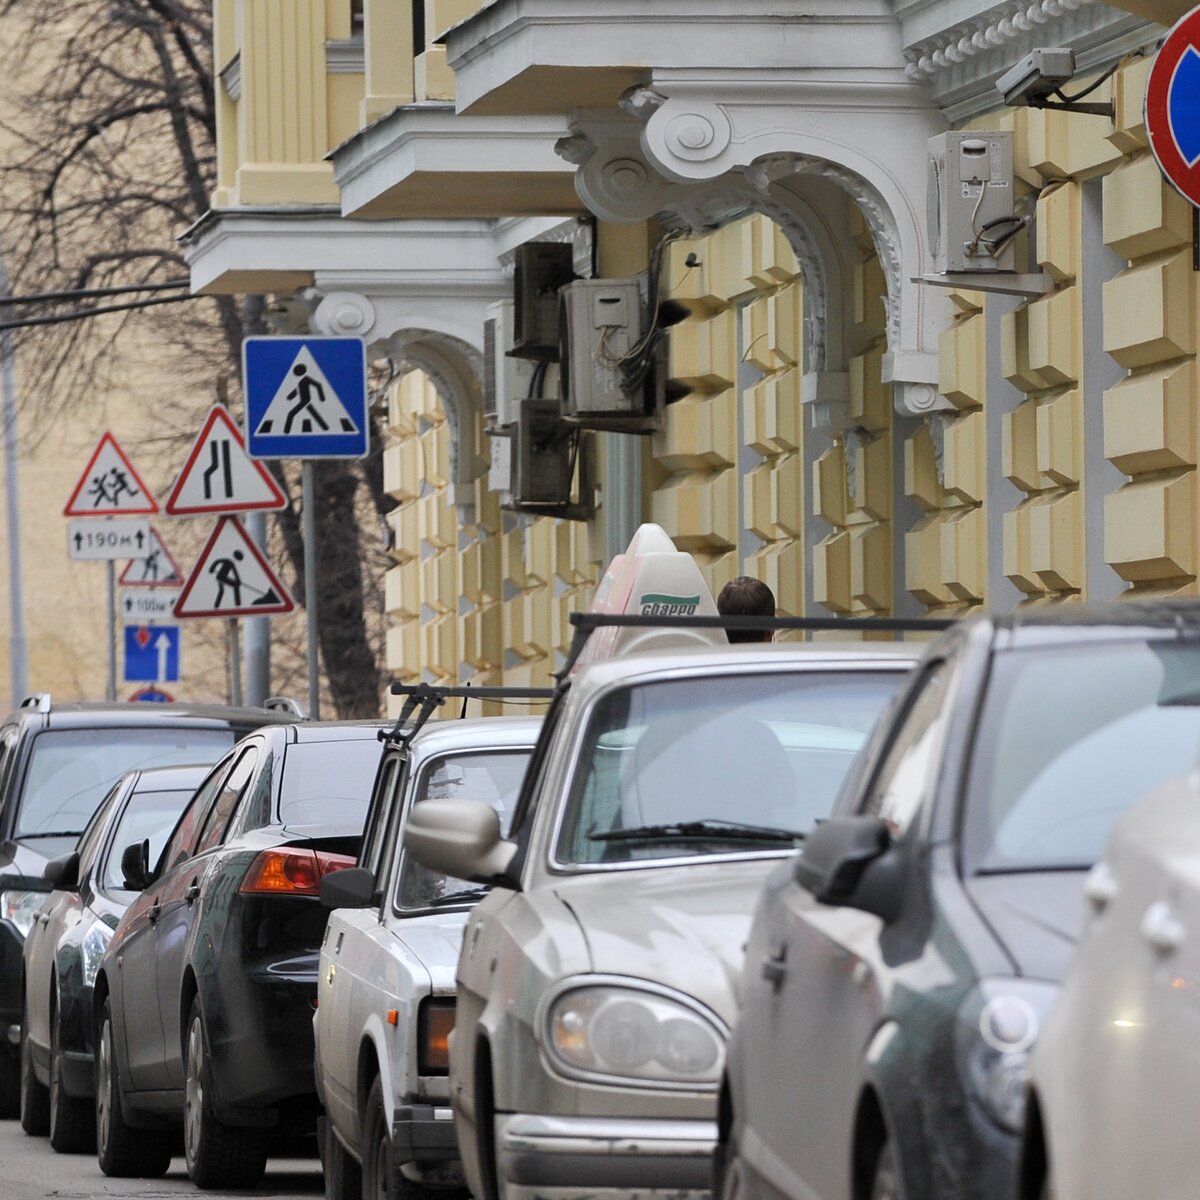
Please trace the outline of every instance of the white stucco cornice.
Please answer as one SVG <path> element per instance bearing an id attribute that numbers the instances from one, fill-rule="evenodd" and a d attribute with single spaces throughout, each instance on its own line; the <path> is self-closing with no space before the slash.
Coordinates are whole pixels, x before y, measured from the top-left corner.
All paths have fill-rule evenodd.
<path id="1" fill-rule="evenodd" d="M 571 172 L 554 153 L 554 142 L 566 129 L 562 117 L 459 117 L 451 104 L 420 104 L 397 108 L 333 151 L 334 179 L 341 190 L 343 215 L 362 218 L 471 217 L 578 213 L 581 209 L 571 184 Z"/>

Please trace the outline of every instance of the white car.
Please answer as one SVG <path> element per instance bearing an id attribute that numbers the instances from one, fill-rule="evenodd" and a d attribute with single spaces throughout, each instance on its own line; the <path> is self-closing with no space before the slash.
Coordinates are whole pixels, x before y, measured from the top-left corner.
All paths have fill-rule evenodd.
<path id="1" fill-rule="evenodd" d="M 447 1043 L 455 1012 L 454 971 L 468 914 L 485 890 L 425 869 L 405 854 L 399 834 L 412 806 L 436 799 L 453 804 L 467 799 L 489 805 L 505 829 L 540 725 L 540 718 L 483 718 L 426 724 L 410 743 L 403 737 L 388 740 L 377 776 L 357 867 L 329 877 L 322 889 L 322 900 L 333 908 L 320 955 L 318 1010 L 314 1021 L 316 1086 L 326 1114 L 322 1136 L 327 1196 L 334 1200 L 407 1196 L 440 1186 L 462 1189 L 462 1179 L 449 1104 Z"/>
<path id="2" fill-rule="evenodd" d="M 1200 1108 L 1200 771 L 1161 787 L 1130 810 L 1116 825 L 1103 859 L 1093 868 L 1085 886 L 1092 913 L 1060 996 L 1040 1036 L 1032 1060 L 1032 1079 L 1021 1165 L 1020 1200 L 1126 1200 L 1139 1195 L 1161 1200 L 1193 1200 L 1197 1193 L 1196 1115 Z"/>

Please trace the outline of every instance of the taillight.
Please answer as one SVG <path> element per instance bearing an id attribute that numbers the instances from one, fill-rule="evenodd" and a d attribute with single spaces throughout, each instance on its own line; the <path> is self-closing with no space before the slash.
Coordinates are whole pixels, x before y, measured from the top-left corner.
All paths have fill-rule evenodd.
<path id="1" fill-rule="evenodd" d="M 430 998 L 423 1001 L 419 1012 L 418 1029 L 418 1070 L 420 1075 L 446 1075 L 449 1070 L 449 1038 L 455 1023 L 454 998 Z"/>
<path id="2" fill-rule="evenodd" d="M 239 890 L 243 893 L 303 896 L 315 896 L 319 894 L 319 882 L 323 875 L 355 866 L 355 858 L 345 855 L 308 850 L 286 849 L 271 849 L 260 852 L 248 869 Z"/>

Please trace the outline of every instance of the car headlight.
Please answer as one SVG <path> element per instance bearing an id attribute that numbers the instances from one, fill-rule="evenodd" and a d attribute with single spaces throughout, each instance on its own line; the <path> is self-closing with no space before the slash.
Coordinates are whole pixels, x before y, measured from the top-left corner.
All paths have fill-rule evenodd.
<path id="1" fill-rule="evenodd" d="M 100 962 L 112 935 L 112 929 L 102 921 L 96 921 L 90 928 L 84 938 L 81 947 L 83 982 L 85 987 L 94 987 Z"/>
<path id="2" fill-rule="evenodd" d="M 970 1094 L 980 1101 L 988 1115 L 1003 1128 L 1017 1134 L 1023 1126 L 1029 1079 L 1029 1060 L 1035 1041 L 1059 991 L 1057 984 L 1013 978 L 983 979 L 966 997 L 959 1009 L 956 1036 L 956 1054 L 959 1067 Z"/>
<path id="3" fill-rule="evenodd" d="M 37 914 L 46 898 L 48 893 L 44 891 L 14 890 L 0 891 L 0 915 L 14 925 L 23 938 L 28 938 Z"/>
<path id="4" fill-rule="evenodd" d="M 571 988 L 555 997 L 544 1014 L 543 1042 L 556 1069 L 565 1075 L 647 1086 L 685 1087 L 691 1090 L 714 1090 L 721 1076 L 725 1047 L 725 1033 L 701 1009 L 684 998 L 676 999 L 657 992 L 613 984 L 593 984 Z"/>

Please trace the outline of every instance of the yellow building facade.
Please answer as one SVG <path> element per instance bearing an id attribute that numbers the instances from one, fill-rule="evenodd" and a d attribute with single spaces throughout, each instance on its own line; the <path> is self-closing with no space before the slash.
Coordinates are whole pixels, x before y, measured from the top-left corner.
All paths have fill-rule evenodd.
<path id="1" fill-rule="evenodd" d="M 956 615 L 1023 604 L 1195 593 L 1200 551 L 1197 291 L 1192 208 L 1164 183 L 1148 148 L 1141 105 L 1157 39 L 1185 5 L 1136 0 L 1116 9 L 1079 0 L 929 5 L 906 0 L 822 4 L 801 23 L 756 0 L 687 16 L 671 0 L 427 0 L 411 7 L 374 0 L 216 0 L 222 174 L 209 219 L 188 240 L 195 287 L 287 295 L 293 327 L 358 334 L 403 368 L 389 392 L 385 481 L 392 498 L 387 668 L 402 680 L 539 684 L 563 661 L 571 611 L 586 606 L 603 565 L 641 519 L 658 522 L 697 559 L 714 591 L 738 573 L 766 579 L 784 612 L 800 615 Z M 490 462 L 482 315 L 512 290 L 513 250 L 525 240 L 571 242 L 579 274 L 644 278 L 659 240 L 669 234 L 657 302 L 673 302 L 665 365 L 671 399 L 654 434 L 598 434 L 594 515 L 574 521 L 511 511 Z M 1025 286 L 959 287 L 916 282 L 933 269 L 925 224 L 925 141 L 944 128 L 1011 133 Z M 1103 79 L 1089 100 L 1113 103 L 1112 117 L 1000 105 L 993 81 L 1033 45 L 1072 45 L 1081 85 Z"/>

